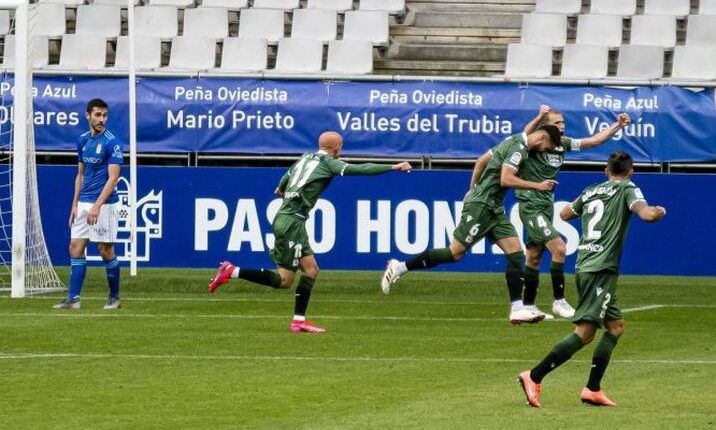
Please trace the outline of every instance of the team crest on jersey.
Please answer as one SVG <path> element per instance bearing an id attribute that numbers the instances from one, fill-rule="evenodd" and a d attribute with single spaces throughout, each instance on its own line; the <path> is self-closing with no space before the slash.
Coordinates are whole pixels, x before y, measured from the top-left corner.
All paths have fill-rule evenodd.
<path id="1" fill-rule="evenodd" d="M 518 152 L 516 152 L 511 156 L 510 161 L 511 163 L 515 165 L 519 165 L 522 159 L 522 154 Z"/>
<path id="2" fill-rule="evenodd" d="M 561 167 L 563 163 L 563 158 L 562 154 L 552 153 L 544 152 L 546 153 L 542 153 L 542 157 L 545 162 L 551 166 L 557 168 Z"/>
<path id="3" fill-rule="evenodd" d="M 149 193 L 137 200 L 137 262 L 150 262 L 151 240 L 162 238 L 163 200 L 163 191 L 156 192 L 153 188 Z M 131 233 L 131 213 L 129 193 L 130 189 L 129 182 L 126 178 L 120 177 L 117 187 L 117 194 L 119 199 L 118 210 L 118 232 L 115 250 L 117 257 L 120 261 L 130 261 Z M 90 249 L 95 247 L 87 247 L 87 260 L 99 262 L 102 258 L 98 255 L 90 255 Z"/>

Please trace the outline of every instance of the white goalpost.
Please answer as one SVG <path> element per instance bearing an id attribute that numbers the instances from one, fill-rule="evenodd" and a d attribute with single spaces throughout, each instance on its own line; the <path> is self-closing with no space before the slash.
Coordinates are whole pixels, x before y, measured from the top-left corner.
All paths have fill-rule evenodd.
<path id="1" fill-rule="evenodd" d="M 5 69 L 2 74 L 3 88 L 13 88 L 13 91 L 2 91 L 0 123 L 0 139 L 1 145 L 0 174 L 0 290 L 11 290 L 11 297 L 20 297 L 65 289 L 53 268 L 46 245 L 43 232 L 39 205 L 35 156 L 33 111 L 32 106 L 32 70 L 30 63 L 32 45 L 30 39 L 31 14 L 28 0 L 0 0 L 0 9 L 14 11 L 14 58 L 9 61 L 4 57 L 3 65 L 12 64 L 14 70 Z M 13 49 L 5 44 L 3 56 L 9 54 Z"/>

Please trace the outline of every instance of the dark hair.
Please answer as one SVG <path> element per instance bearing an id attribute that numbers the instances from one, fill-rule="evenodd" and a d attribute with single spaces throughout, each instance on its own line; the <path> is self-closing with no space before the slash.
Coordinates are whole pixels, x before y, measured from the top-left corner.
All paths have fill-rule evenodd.
<path id="1" fill-rule="evenodd" d="M 611 154 L 608 159 L 608 166 L 609 172 L 615 175 L 623 175 L 629 172 L 629 170 L 633 168 L 633 160 L 631 156 L 627 153 L 622 151 L 616 151 Z"/>
<path id="2" fill-rule="evenodd" d="M 93 109 L 93 108 L 108 109 L 108 106 L 106 102 L 101 99 L 97 98 L 90 100 L 87 104 L 86 111 L 87 113 L 91 113 Z"/>
<path id="3" fill-rule="evenodd" d="M 543 125 L 539 127 L 538 131 L 542 131 L 546 133 L 555 146 L 561 146 L 561 134 L 558 127 L 554 125 Z"/>

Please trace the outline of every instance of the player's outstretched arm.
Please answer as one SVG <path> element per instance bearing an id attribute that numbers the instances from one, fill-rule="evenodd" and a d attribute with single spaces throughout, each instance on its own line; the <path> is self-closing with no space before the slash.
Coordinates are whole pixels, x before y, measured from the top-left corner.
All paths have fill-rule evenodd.
<path id="1" fill-rule="evenodd" d="M 523 130 L 526 134 L 530 134 L 536 131 L 539 126 L 544 118 L 548 115 L 551 110 L 550 106 L 546 105 L 541 105 L 539 111 L 538 115 L 535 117 L 525 126 Z"/>
<path id="2" fill-rule="evenodd" d="M 666 208 L 659 206 L 650 206 L 643 202 L 638 202 L 633 205 L 631 210 L 641 219 L 646 222 L 655 222 L 663 218 L 666 214 Z"/>
<path id="3" fill-rule="evenodd" d="M 500 185 L 504 188 L 529 189 L 540 191 L 551 191 L 557 183 L 555 180 L 546 180 L 538 183 L 521 179 L 516 173 L 515 169 L 512 166 L 504 165 L 501 170 Z"/>
<path id="4" fill-rule="evenodd" d="M 371 163 L 355 164 L 342 163 L 339 174 L 353 176 L 357 175 L 361 176 L 372 175 L 377 175 L 389 172 L 393 170 L 398 170 L 404 172 L 409 172 L 412 168 L 409 162 L 403 160 L 403 162 L 391 165 Z"/>
<path id="5" fill-rule="evenodd" d="M 580 139 L 581 144 L 580 149 L 587 149 L 601 145 L 614 136 L 617 132 L 630 123 L 630 118 L 628 114 L 624 113 L 620 113 L 617 118 L 617 121 L 609 127 L 590 137 Z"/>
<path id="6" fill-rule="evenodd" d="M 470 183 L 470 189 L 477 183 L 478 183 L 487 165 L 492 158 L 492 152 L 489 150 L 477 158 L 473 170 Z"/>

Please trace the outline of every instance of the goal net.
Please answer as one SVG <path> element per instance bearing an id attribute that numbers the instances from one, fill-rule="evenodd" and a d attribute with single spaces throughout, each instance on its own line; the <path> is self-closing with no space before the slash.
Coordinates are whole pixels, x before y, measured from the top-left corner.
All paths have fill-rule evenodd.
<path id="1" fill-rule="evenodd" d="M 27 0 L 0 0 L 0 20 L 7 16 L 10 24 L 8 34 L 3 37 L 3 50 L 2 73 L 0 77 L 0 291 L 11 291 L 11 297 L 20 297 L 65 289 L 53 268 L 45 242 L 42 226 L 38 194 L 35 154 L 32 91 L 32 69 L 30 65 L 33 46 L 30 35 L 33 24 L 33 8 Z"/>

